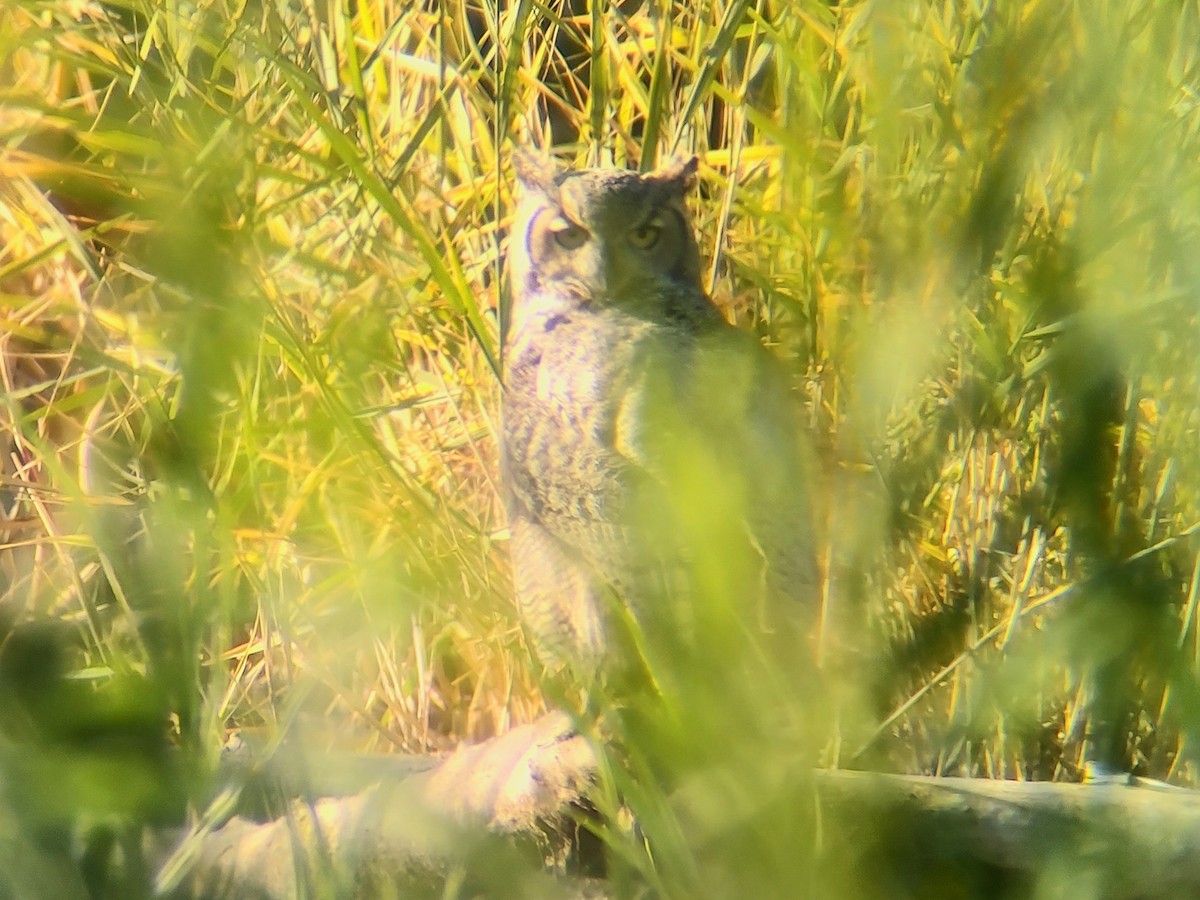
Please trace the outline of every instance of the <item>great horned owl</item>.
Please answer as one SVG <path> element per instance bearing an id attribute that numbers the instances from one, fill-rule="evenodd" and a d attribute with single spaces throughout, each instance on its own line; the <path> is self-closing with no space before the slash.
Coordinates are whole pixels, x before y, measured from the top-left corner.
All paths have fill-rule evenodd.
<path id="1" fill-rule="evenodd" d="M 699 254 L 684 201 L 696 179 L 696 158 L 645 174 L 613 169 L 560 170 L 522 157 L 517 162 L 520 199 L 511 230 L 508 257 L 511 303 L 506 343 L 502 454 L 518 605 L 542 661 L 593 670 L 608 662 L 614 624 L 625 609 L 645 629 L 649 620 L 675 628 L 672 610 L 687 607 L 690 595 L 724 593 L 754 616 L 762 598 L 811 596 L 815 583 L 812 542 L 800 453 L 797 411 L 780 365 L 754 338 L 732 327 L 701 288 Z"/>

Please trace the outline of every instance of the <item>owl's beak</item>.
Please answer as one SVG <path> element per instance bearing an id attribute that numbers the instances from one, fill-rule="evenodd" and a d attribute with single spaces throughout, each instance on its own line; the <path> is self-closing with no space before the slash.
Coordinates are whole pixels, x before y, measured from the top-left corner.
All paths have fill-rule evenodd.
<path id="1" fill-rule="evenodd" d="M 615 285 L 611 280 L 613 274 L 608 253 L 602 241 L 591 241 L 575 255 L 573 262 L 574 273 L 581 299 L 590 300 L 603 300 Z"/>

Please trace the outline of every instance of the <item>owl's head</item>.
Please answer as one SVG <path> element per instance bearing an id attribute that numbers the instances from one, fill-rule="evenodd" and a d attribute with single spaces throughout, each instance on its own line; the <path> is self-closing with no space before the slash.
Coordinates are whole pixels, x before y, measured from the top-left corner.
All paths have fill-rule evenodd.
<path id="1" fill-rule="evenodd" d="M 520 155 L 515 158 L 521 197 L 510 234 L 509 274 L 516 307 L 525 298 L 539 296 L 581 305 L 595 304 L 621 306 L 635 314 L 656 315 L 665 298 L 686 296 L 704 298 L 700 283 L 699 258 L 684 200 L 695 183 L 698 159 L 675 161 L 649 174 L 613 169 L 556 170 L 553 165 Z"/>

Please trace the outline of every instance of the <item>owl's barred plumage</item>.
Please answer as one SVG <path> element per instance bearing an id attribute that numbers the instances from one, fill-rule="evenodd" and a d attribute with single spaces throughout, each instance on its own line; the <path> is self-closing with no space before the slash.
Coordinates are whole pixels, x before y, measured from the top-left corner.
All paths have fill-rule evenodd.
<path id="1" fill-rule="evenodd" d="M 722 583 L 724 550 L 739 543 L 756 564 L 734 588 L 751 616 L 759 599 L 811 596 L 815 580 L 797 414 L 781 366 L 756 340 L 729 325 L 701 288 L 699 255 L 685 205 L 698 165 L 694 158 L 646 175 L 608 168 L 554 172 L 525 159 L 517 163 L 522 197 L 510 235 L 511 322 L 506 339 L 502 455 L 518 601 L 523 620 L 543 661 L 595 670 L 607 661 L 615 612 L 622 603 L 640 623 L 672 621 L 665 609 L 702 586 Z"/>

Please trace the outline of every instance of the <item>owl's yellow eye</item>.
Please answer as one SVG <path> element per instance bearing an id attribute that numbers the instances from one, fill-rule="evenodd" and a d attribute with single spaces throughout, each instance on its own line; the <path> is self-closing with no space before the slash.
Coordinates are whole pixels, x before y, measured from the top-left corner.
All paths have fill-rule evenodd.
<path id="1" fill-rule="evenodd" d="M 552 230 L 556 243 L 561 247 L 568 250 L 578 249 L 587 239 L 588 233 L 585 229 L 564 219 L 556 223 Z"/>
<path id="2" fill-rule="evenodd" d="M 631 231 L 629 235 L 629 241 L 634 247 L 645 250 L 653 247 L 658 241 L 662 232 L 662 225 L 657 218 L 650 220 Z"/>

